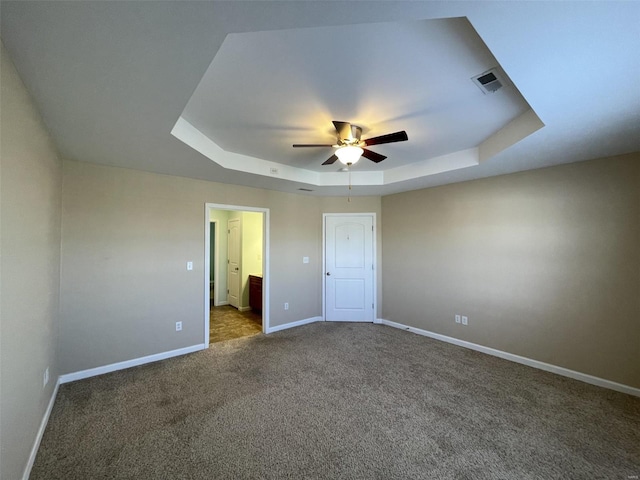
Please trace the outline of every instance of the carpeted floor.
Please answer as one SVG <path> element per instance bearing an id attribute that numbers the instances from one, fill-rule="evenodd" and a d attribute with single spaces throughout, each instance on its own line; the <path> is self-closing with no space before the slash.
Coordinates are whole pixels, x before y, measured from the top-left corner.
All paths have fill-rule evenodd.
<path id="1" fill-rule="evenodd" d="M 640 398 L 614 392 L 381 325 L 317 323 L 265 336 L 260 335 L 214 344 L 209 350 L 61 386 L 30 479 L 46 479 L 346 479 L 629 479 L 640 474 Z"/>

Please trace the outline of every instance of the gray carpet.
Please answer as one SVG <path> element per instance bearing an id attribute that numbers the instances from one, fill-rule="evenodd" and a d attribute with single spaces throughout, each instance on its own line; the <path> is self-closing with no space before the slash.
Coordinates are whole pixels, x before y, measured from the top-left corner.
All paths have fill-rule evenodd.
<path id="1" fill-rule="evenodd" d="M 30 479 L 303 479 L 628 479 L 640 474 L 640 399 L 586 384 L 381 325 L 318 323 L 266 336 L 260 335 L 216 344 L 206 351 L 61 386 Z"/>

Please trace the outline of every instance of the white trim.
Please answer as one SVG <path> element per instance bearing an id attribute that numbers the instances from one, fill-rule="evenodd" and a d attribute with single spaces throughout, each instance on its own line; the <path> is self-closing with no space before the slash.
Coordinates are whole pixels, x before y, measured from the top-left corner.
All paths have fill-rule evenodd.
<path id="1" fill-rule="evenodd" d="M 601 387 L 640 397 L 640 389 L 583 373 L 514 354 L 487 347 L 451 337 L 387 320 L 381 318 L 381 322 L 385 325 L 407 331 L 466 348 L 497 357 L 570 378 Z"/>
<path id="2" fill-rule="evenodd" d="M 377 319 L 378 304 L 377 299 L 377 272 L 378 268 L 377 261 L 377 216 L 375 212 L 363 212 L 361 213 L 354 212 L 350 213 L 323 213 L 322 230 L 322 281 L 322 321 L 326 321 L 326 287 L 325 283 L 326 261 L 326 218 L 330 216 L 346 217 L 355 216 L 372 216 L 372 223 L 373 229 L 372 236 L 372 256 L 373 266 L 372 283 L 373 319 L 373 323 L 381 323 L 381 319 Z M 366 323 L 372 323 L 368 321 Z"/>
<path id="3" fill-rule="evenodd" d="M 326 271 L 326 215 L 328 214 L 323 213 L 322 222 L 322 255 L 321 274 L 322 296 L 322 321 L 326 321 L 326 281 L 325 277 Z"/>
<path id="4" fill-rule="evenodd" d="M 59 383 L 63 384 L 100 375 L 141 365 L 183 355 L 206 349 L 205 343 L 191 346 L 169 351 L 138 358 L 80 371 L 59 376 Z"/>
<path id="5" fill-rule="evenodd" d="M 269 302 L 270 280 L 269 270 L 270 266 L 270 208 L 265 208 L 223 204 L 205 203 L 205 225 L 208 225 L 210 218 L 210 210 L 221 210 L 247 212 L 255 212 L 263 214 L 263 284 L 262 317 L 263 333 L 269 333 Z M 208 289 L 208 269 L 205 275 L 205 302 L 204 319 L 206 335 L 204 341 L 205 345 L 209 345 L 209 304 L 206 303 L 209 296 Z M 205 263 L 207 258 L 210 246 L 208 238 L 209 234 L 205 232 Z M 221 301 L 217 306 L 228 305 L 228 301 Z"/>
<path id="6" fill-rule="evenodd" d="M 250 306 L 246 306 L 244 307 L 239 307 L 236 309 L 240 312 L 244 312 L 252 310 Z"/>
<path id="7" fill-rule="evenodd" d="M 270 282 L 270 219 L 270 210 L 267 208 L 263 210 L 263 282 L 262 286 L 263 290 L 262 308 L 263 332 L 267 333 L 270 323 L 270 306 L 269 302 Z"/>
<path id="8" fill-rule="evenodd" d="M 281 179 L 318 186 L 347 186 L 346 176 L 337 172 L 319 172 L 236 153 L 226 151 L 218 145 L 184 118 L 180 116 L 170 132 L 173 136 L 219 165 L 227 169 L 270 177 L 276 176 Z M 478 146 L 464 150 L 436 157 L 427 158 L 415 163 L 382 171 L 353 171 L 350 182 L 354 185 L 387 185 L 406 180 L 421 178 L 439 173 L 475 166 L 480 163 Z M 518 142 L 542 126 L 528 128 L 524 120 L 517 118 L 511 123 L 517 122 L 513 127 L 510 123 L 504 129 L 506 134 L 500 131 L 490 137 L 492 150 L 500 151 Z M 531 109 L 535 120 L 534 125 L 542 123 Z"/>
<path id="9" fill-rule="evenodd" d="M 215 234 L 214 264 L 214 294 L 213 305 L 218 306 L 222 303 L 218 300 L 220 299 L 220 288 L 215 288 L 215 283 L 221 278 L 220 273 L 220 256 L 219 252 L 220 244 L 220 221 L 216 219 L 210 222 L 215 224 L 214 232 Z M 207 212 L 210 214 L 210 211 Z"/>
<path id="10" fill-rule="evenodd" d="M 55 385 L 46 410 L 41 421 L 38 431 L 24 470 L 22 478 L 24 480 L 28 480 L 37 455 L 38 450 L 51 413 L 56 399 L 60 383 L 60 378 L 58 378 Z"/>
<path id="11" fill-rule="evenodd" d="M 205 287 L 204 306 L 205 316 L 208 317 L 211 308 L 210 303 L 210 264 L 211 260 L 210 255 L 211 243 L 210 232 L 212 223 L 214 224 L 215 238 L 214 269 L 218 268 L 218 233 L 219 228 L 218 220 L 210 220 L 210 210 L 205 208 L 206 225 L 205 232 L 205 258 L 204 262 L 205 278 Z M 208 348 L 210 335 L 210 321 L 204 321 L 204 342 L 205 348 Z M 214 285 L 214 305 L 215 303 L 216 290 Z M 215 279 L 219 276 L 215 275 Z"/>
<path id="12" fill-rule="evenodd" d="M 304 325 L 317 322 L 322 322 L 324 317 L 316 316 L 318 317 L 313 317 L 297 321 L 292 322 L 285 324 L 272 327 L 265 331 L 266 334 L 268 334 Z"/>
<path id="13" fill-rule="evenodd" d="M 214 306 L 220 306 L 229 305 L 229 302 L 227 301 L 222 301 L 220 302 L 216 305 Z"/>

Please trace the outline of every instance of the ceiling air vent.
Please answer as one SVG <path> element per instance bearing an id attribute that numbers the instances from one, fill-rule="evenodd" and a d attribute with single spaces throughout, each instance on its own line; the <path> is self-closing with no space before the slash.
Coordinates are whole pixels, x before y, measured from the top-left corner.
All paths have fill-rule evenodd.
<path id="1" fill-rule="evenodd" d="M 472 81 L 479 87 L 484 94 L 490 93 L 494 93 L 506 85 L 505 77 L 499 72 L 498 68 L 493 68 L 487 71 L 486 71 L 479 75 L 472 77 Z"/>

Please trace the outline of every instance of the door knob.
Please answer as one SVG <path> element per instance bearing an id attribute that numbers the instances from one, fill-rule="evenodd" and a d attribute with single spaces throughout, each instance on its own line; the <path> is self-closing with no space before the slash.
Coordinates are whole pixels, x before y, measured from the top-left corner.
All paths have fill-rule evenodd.
<path id="1" fill-rule="evenodd" d="M 327 272 L 326 275 L 329 276 L 331 275 L 330 272 Z"/>
<path id="2" fill-rule="evenodd" d="M 235 270 L 237 271 L 240 269 L 237 267 L 235 267 Z"/>

